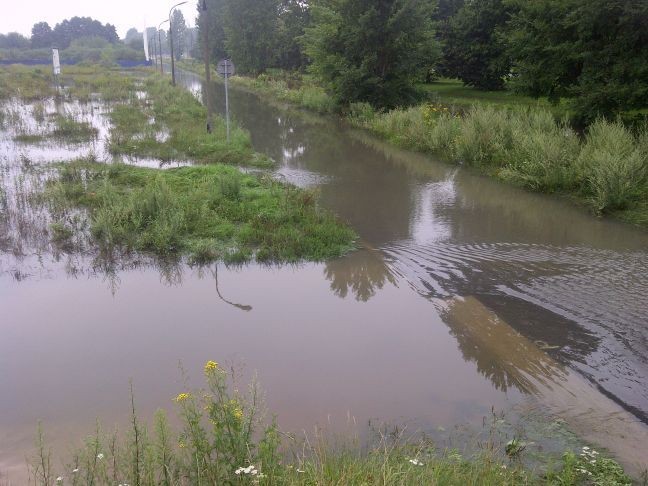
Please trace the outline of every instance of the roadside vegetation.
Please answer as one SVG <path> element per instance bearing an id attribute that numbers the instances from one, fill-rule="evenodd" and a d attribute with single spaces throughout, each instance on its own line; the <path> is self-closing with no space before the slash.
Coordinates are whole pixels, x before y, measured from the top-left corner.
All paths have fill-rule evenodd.
<path id="1" fill-rule="evenodd" d="M 374 485 L 452 484 L 461 485 L 543 485 L 628 485 L 632 482 L 617 462 L 587 446 L 566 453 L 557 461 L 536 470 L 523 465 L 522 457 L 529 444 L 517 438 L 506 440 L 494 435 L 482 444 L 479 452 L 469 453 L 439 448 L 429 439 L 406 436 L 404 431 L 377 430 L 374 439 L 365 447 L 356 439 L 336 441 L 324 431 L 299 439 L 290 434 L 282 433 L 275 421 L 268 419 L 258 385 L 253 381 L 246 394 L 240 391 L 234 369 L 227 371 L 214 361 L 208 361 L 204 367 L 206 386 L 199 390 L 183 390 L 174 398 L 179 422 L 178 430 L 172 427 L 163 409 L 156 413 L 150 426 L 137 415 L 134 395 L 131 388 L 130 425 L 127 431 L 105 432 L 98 424 L 95 432 L 76 449 L 66 455 L 61 466 L 55 465 L 42 424 L 39 428 L 34 456 L 30 460 L 30 476 L 37 485 L 126 484 L 147 486 L 193 484 Z"/>

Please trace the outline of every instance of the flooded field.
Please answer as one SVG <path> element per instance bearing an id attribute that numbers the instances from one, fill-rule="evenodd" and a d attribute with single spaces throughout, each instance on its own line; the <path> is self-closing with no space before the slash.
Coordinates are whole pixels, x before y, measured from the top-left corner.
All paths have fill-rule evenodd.
<path id="1" fill-rule="evenodd" d="M 97 416 L 108 426 L 126 421 L 129 413 L 129 379 L 133 380 L 140 415 L 148 416 L 158 407 L 172 408 L 171 399 L 183 387 L 178 365 L 195 375 L 208 358 L 244 366 L 246 376 L 256 371 L 270 408 L 284 431 L 311 430 L 316 423 L 344 431 L 352 424 L 363 432 L 369 421 L 399 424 L 432 433 L 470 423 L 478 428 L 494 408 L 514 416 L 533 410 L 560 418 L 582 438 L 608 447 L 633 473 L 648 466 L 648 283 L 648 234 L 626 225 L 595 218 L 563 201 L 518 190 L 425 157 L 395 149 L 338 122 L 264 101 L 249 93 L 232 89 L 230 100 L 235 120 L 250 132 L 254 148 L 277 161 L 274 176 L 302 187 L 317 188 L 322 203 L 358 231 L 361 248 L 345 257 L 322 264 L 190 267 L 186 263 L 135 256 L 115 261 L 102 258 L 87 241 L 77 241 L 73 250 L 51 242 L 48 209 L 31 201 L 48 176 L 51 163 L 91 154 L 101 162 L 113 159 L 105 148 L 109 125 L 101 101 L 5 105 L 0 141 L 0 303 L 3 338 L 0 351 L 0 471 L 19 476 L 32 447 L 37 421 L 42 420 L 54 444 L 65 445 L 90 432 Z M 73 144 L 52 138 L 19 142 L 15 137 L 48 131 L 48 113 L 66 113 L 93 126 L 97 132 L 88 140 Z M 198 95 L 202 86 L 196 77 L 185 73 L 178 78 Z M 212 98 L 224 105 L 221 85 L 214 85 Z M 157 160 L 127 159 L 127 163 L 160 166 Z"/>

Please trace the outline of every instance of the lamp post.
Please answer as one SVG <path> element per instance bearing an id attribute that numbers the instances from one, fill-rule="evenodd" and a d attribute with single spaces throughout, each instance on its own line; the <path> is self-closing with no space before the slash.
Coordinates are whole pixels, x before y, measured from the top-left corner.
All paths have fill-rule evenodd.
<path id="1" fill-rule="evenodd" d="M 163 21 L 158 25 L 158 38 L 159 46 L 160 66 L 160 71 L 162 75 L 164 74 L 163 67 L 162 49 L 161 38 L 161 31 L 160 29 L 163 23 L 169 22 L 169 19 L 167 19 Z"/>
<path id="2" fill-rule="evenodd" d="M 181 5 L 188 3 L 188 1 L 184 1 L 175 5 L 170 9 L 169 14 L 169 28 L 170 50 L 171 57 L 172 79 L 172 84 L 174 87 L 176 83 L 175 80 L 175 76 L 174 55 L 173 44 L 172 27 L 171 16 L 174 9 Z"/>

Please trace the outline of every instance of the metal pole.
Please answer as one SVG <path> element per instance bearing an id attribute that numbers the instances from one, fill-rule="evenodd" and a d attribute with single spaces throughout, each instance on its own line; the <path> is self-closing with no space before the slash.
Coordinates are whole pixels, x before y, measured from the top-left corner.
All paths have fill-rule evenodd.
<path id="1" fill-rule="evenodd" d="M 172 81 L 172 85 L 174 86 L 176 85 L 175 76 L 174 52 L 173 42 L 172 29 L 172 25 L 171 16 L 174 9 L 179 6 L 188 2 L 186 0 L 175 5 L 170 9 L 169 14 L 169 29 L 170 49 L 171 59 Z"/>
<path id="2" fill-rule="evenodd" d="M 206 17 L 207 6 L 206 1 L 203 0 L 202 4 L 203 18 L 203 22 L 202 27 L 204 32 L 203 37 L 203 54 L 205 69 L 205 100 L 207 111 L 207 119 L 206 128 L 208 133 L 212 133 L 212 117 L 211 90 L 211 76 L 209 64 L 209 57 L 208 24 Z"/>
<path id="3" fill-rule="evenodd" d="M 163 67 L 162 47 L 161 40 L 161 25 L 169 21 L 167 18 L 166 20 L 162 21 L 158 26 L 158 40 L 159 44 L 160 64 L 160 71 L 162 75 L 164 74 Z"/>
<path id="4" fill-rule="evenodd" d="M 225 90 L 226 112 L 226 118 L 227 138 L 227 142 L 229 145 L 230 139 L 230 122 L 229 113 L 228 90 L 228 83 L 229 73 L 229 69 L 227 66 L 226 70 L 225 79 Z"/>

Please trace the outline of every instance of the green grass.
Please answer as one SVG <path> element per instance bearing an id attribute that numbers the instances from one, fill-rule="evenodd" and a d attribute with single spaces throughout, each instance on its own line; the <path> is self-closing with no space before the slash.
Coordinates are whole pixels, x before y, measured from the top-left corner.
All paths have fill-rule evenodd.
<path id="1" fill-rule="evenodd" d="M 31 484 L 92 485 L 136 484 L 141 486 L 198 484 L 337 485 L 476 485 L 628 485 L 632 482 L 617 462 L 586 446 L 575 451 L 566 451 L 561 460 L 537 471 L 523 467 L 522 458 L 526 444 L 516 439 L 505 441 L 495 435 L 482 443 L 480 451 L 472 454 L 437 447 L 428 439 L 406 438 L 402 432 L 388 434 L 383 430 L 366 446 L 362 446 L 357 438 L 350 437 L 334 440 L 324 430 L 304 439 L 281 433 L 275 421 L 268 420 L 260 391 L 255 381 L 250 385 L 247 393 L 240 392 L 239 378 L 210 360 L 204 367 L 206 386 L 199 390 L 184 390 L 173 399 L 177 408 L 179 429 L 171 428 L 165 412 L 157 411 L 150 428 L 137 415 L 134 395 L 131 388 L 130 425 L 126 432 L 105 433 L 98 424 L 95 432 L 66 455 L 60 466 L 55 466 L 42 426 L 39 426 L 35 452 L 30 461 Z"/>
<path id="2" fill-rule="evenodd" d="M 92 235 L 101 248 L 109 251 L 116 248 L 150 253 L 162 256 L 187 255 L 195 262 L 219 261 L 238 262 L 253 260 L 264 262 L 293 262 L 303 260 L 326 260 L 352 250 L 356 236 L 352 230 L 338 221 L 329 213 L 318 207 L 313 193 L 282 184 L 270 178 L 244 174 L 234 168 L 218 164 L 165 170 L 142 168 L 121 164 L 102 164 L 90 161 L 79 161 L 61 165 L 59 177 L 49 184 L 45 196 L 57 215 L 67 208 L 86 207 L 90 213 Z"/>
<path id="3" fill-rule="evenodd" d="M 556 105 L 552 104 L 545 98 L 538 99 L 518 94 L 508 90 L 490 91 L 480 90 L 463 84 L 460 80 L 443 78 L 428 84 L 423 84 L 419 86 L 432 101 L 465 109 L 469 109 L 475 103 L 495 106 L 503 108 L 518 108 L 522 107 L 531 108 L 539 108 L 550 112 L 559 119 L 569 114 L 565 102 Z"/>
<path id="4" fill-rule="evenodd" d="M 15 97 L 27 100 L 34 100 L 43 99 L 51 96 L 55 93 L 51 69 L 47 66 L 33 67 L 12 65 L 0 67 L 0 100 Z"/>
<path id="5" fill-rule="evenodd" d="M 54 121 L 55 127 L 52 133 L 52 137 L 63 139 L 69 142 L 78 143 L 90 140 L 97 137 L 98 131 L 91 123 L 79 121 L 70 116 L 57 115 Z"/>

